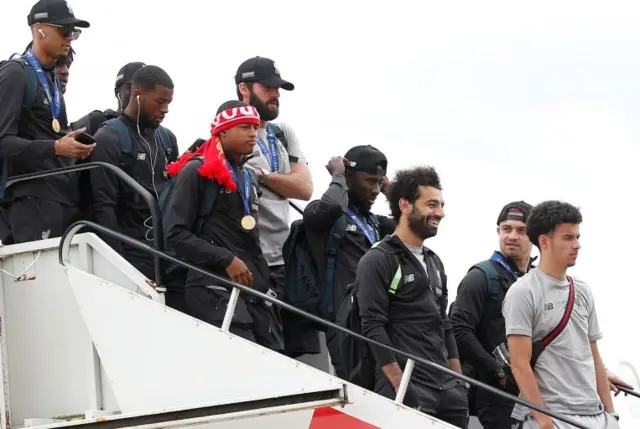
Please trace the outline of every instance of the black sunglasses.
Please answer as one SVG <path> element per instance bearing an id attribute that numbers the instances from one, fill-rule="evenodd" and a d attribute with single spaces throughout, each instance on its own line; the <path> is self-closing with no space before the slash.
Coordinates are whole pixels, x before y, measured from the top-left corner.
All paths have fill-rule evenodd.
<path id="1" fill-rule="evenodd" d="M 80 37 L 81 31 L 80 29 L 76 28 L 72 25 L 61 25 L 49 23 L 45 25 L 57 28 L 60 35 L 65 38 L 71 35 L 74 41 Z"/>

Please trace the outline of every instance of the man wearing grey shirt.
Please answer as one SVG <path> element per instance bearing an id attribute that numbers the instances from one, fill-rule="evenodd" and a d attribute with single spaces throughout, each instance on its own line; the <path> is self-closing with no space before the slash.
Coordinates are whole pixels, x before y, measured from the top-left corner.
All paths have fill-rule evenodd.
<path id="1" fill-rule="evenodd" d="M 579 249 L 581 214 L 577 208 L 567 203 L 556 201 L 546 201 L 535 207 L 527 221 L 527 233 L 530 239 L 540 250 L 540 262 L 538 267 L 530 271 L 511 286 L 506 295 L 503 306 L 511 368 L 520 390 L 521 397 L 535 404 L 569 416 L 594 429 L 619 428 L 614 410 L 605 367 L 598 350 L 597 341 L 602 338 L 592 292 L 585 282 L 566 275 L 567 269 L 575 265 Z M 517 404 L 511 416 L 516 420 L 513 427 L 521 429 L 536 429 L 571 428 L 572 426 Z M 571 283 L 575 292 L 574 306 L 565 329 L 543 350 L 532 369 L 531 363 L 533 341 L 539 341 L 558 326 L 567 305 Z"/>
<path id="2" fill-rule="evenodd" d="M 250 159 L 246 165 L 255 171 L 259 181 L 261 192 L 258 227 L 262 250 L 270 269 L 273 287 L 269 292 L 273 296 L 282 297 L 285 273 L 282 249 L 289 234 L 289 199 L 310 200 L 313 190 L 311 174 L 297 137 L 289 125 L 281 122 L 277 124 L 272 123 L 279 115 L 280 88 L 289 91 L 295 89 L 293 84 L 281 78 L 280 72 L 273 60 L 262 57 L 253 57 L 242 63 L 237 70 L 235 78 L 237 96 L 242 101 L 256 108 L 261 117 L 261 123 L 258 133 L 257 156 Z M 281 332 L 281 324 L 279 314 L 272 306 L 275 325 L 271 327 Z"/>

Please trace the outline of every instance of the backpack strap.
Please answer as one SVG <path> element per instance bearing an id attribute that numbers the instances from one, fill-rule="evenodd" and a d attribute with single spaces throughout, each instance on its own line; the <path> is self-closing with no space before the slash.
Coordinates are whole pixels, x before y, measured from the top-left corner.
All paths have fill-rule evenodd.
<path id="1" fill-rule="evenodd" d="M 341 242 L 346 233 L 347 220 L 345 215 L 341 215 L 334 223 L 327 241 L 325 250 L 326 258 L 324 276 L 324 281 L 328 291 L 333 297 L 333 283 L 336 261 Z M 328 301 L 329 309 L 329 314 L 333 314 L 333 298 Z"/>
<path id="2" fill-rule="evenodd" d="M 498 272 L 494 263 L 490 260 L 485 260 L 474 265 L 471 269 L 476 268 L 482 271 L 485 275 L 488 291 L 490 298 L 498 301 L 503 285 L 503 278 Z"/>
<path id="3" fill-rule="evenodd" d="M 172 143 L 170 135 L 168 129 L 162 126 L 161 126 L 156 129 L 156 133 L 158 133 L 158 137 L 165 153 L 166 158 L 170 160 L 173 150 Z"/>
<path id="4" fill-rule="evenodd" d="M 569 276 L 567 276 L 569 284 L 569 294 L 566 307 L 562 317 L 558 325 L 541 340 L 533 342 L 532 347 L 531 367 L 534 367 L 539 357 L 546 347 L 559 336 L 568 324 L 575 302 L 575 288 L 573 279 Z"/>
<path id="5" fill-rule="evenodd" d="M 36 97 L 38 85 L 38 79 L 35 71 L 21 54 L 14 54 L 7 60 L 0 64 L 5 65 L 11 61 L 15 62 L 21 65 L 25 71 L 26 75 L 26 83 L 23 98 L 22 107 L 25 109 L 31 109 Z"/>
<path id="6" fill-rule="evenodd" d="M 31 109 L 35 101 L 36 96 L 37 92 L 38 82 L 37 76 L 35 70 L 27 63 L 23 60 L 27 64 L 25 65 L 26 77 L 26 83 L 25 92 L 23 100 L 23 107 L 27 109 Z"/>
<path id="7" fill-rule="evenodd" d="M 121 153 L 129 155 L 132 154 L 133 149 L 132 140 L 130 135 L 128 126 L 119 118 L 116 118 L 105 121 L 103 125 L 109 127 L 115 131 L 118 137 L 120 148 Z"/>
<path id="8" fill-rule="evenodd" d="M 281 143 L 285 149 L 288 153 L 288 142 L 283 130 L 282 129 L 279 125 L 271 123 L 268 123 L 267 126 L 269 128 L 273 131 L 276 137 Z"/>
<path id="9" fill-rule="evenodd" d="M 402 265 L 401 261 L 399 257 L 391 257 L 388 251 L 378 246 L 384 241 L 378 241 L 372 245 L 371 249 L 378 249 L 386 254 L 392 261 L 392 266 L 394 261 L 398 263 L 398 265 L 392 278 L 389 286 L 388 293 L 391 295 L 395 295 L 402 280 Z"/>

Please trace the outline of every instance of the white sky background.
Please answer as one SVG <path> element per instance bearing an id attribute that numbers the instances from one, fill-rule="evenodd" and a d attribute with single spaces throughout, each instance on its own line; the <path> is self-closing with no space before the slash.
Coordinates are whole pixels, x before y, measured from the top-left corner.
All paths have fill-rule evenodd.
<path id="1" fill-rule="evenodd" d="M 509 201 L 523 199 L 534 204 L 546 199 L 564 199 L 583 208 L 582 253 L 572 273 L 587 280 L 594 290 L 605 338 L 603 345 L 609 366 L 615 367 L 618 359 L 633 359 L 640 370 L 640 346 L 631 343 L 637 336 L 628 328 L 637 326 L 636 242 L 639 235 L 635 223 L 640 209 L 636 190 L 640 174 L 634 171 L 640 155 L 639 133 L 640 9 L 634 2 L 557 1 L 515 2 L 328 1 L 311 3 L 280 0 L 235 2 L 183 0 L 163 7 L 151 0 L 70 1 L 76 16 L 93 24 L 73 46 L 77 52 L 66 97 L 70 121 L 91 110 L 116 107 L 113 88 L 117 70 L 128 61 L 141 61 L 163 67 L 175 80 L 175 97 L 165 124 L 176 133 L 182 150 L 199 137 L 207 137 L 213 116 L 220 103 L 235 98 L 233 75 L 241 61 L 256 55 L 274 58 L 284 78 L 296 84 L 295 92 L 281 91 L 281 119 L 293 125 L 309 161 L 318 198 L 330 181 L 324 167 L 329 156 L 344 154 L 353 145 L 372 144 L 388 155 L 390 171 L 418 164 L 433 164 L 442 177 L 447 216 L 437 237 L 426 243 L 441 256 L 449 273 L 450 296 L 470 265 L 489 256 L 497 245 L 495 220 L 501 207 Z M 4 3 L 1 53 L 21 52 L 31 38 L 25 19 L 33 2 L 23 0 Z M 379 214 L 389 212 L 382 195 L 374 208 Z"/>

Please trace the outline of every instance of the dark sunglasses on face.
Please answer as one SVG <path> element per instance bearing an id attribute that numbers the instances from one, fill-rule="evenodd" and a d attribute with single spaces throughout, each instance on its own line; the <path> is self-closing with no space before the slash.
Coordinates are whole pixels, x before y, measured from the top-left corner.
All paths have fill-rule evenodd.
<path id="1" fill-rule="evenodd" d="M 81 30 L 76 28 L 72 25 L 45 24 L 52 27 L 55 27 L 63 38 L 67 38 L 71 35 L 73 40 L 77 40 L 81 34 Z"/>

